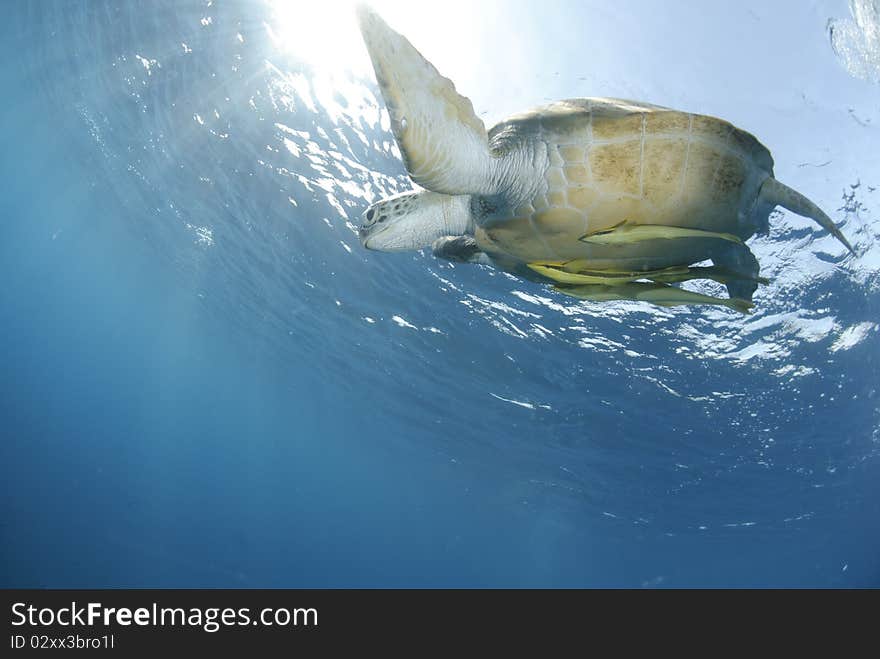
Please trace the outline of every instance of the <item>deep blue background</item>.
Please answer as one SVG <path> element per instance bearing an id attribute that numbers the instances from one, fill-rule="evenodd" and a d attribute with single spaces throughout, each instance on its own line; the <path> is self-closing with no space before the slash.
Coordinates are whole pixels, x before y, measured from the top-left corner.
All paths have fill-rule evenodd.
<path id="1" fill-rule="evenodd" d="M 423 255 L 367 255 L 320 185 L 306 186 L 292 174 L 320 178 L 308 160 L 285 149 L 283 125 L 308 132 L 323 159 L 332 149 L 384 176 L 373 188 L 384 193 L 407 187 L 381 127 L 281 102 L 284 75 L 298 66 L 277 57 L 267 69 L 259 9 L 253 2 L 212 10 L 214 34 L 201 29 L 202 4 L 43 3 L 10 4 L 0 41 L 0 182 L 0 325 L 3 339 L 0 378 L 0 585 L 10 587 L 197 586 L 880 586 L 880 483 L 876 325 L 847 350 L 831 350 L 845 328 L 876 321 L 879 311 L 876 274 L 855 279 L 850 268 L 817 278 L 806 272 L 745 320 L 723 311 L 663 310 L 637 305 L 577 305 L 538 286 L 479 268 L 454 268 Z M 783 351 L 770 359 L 730 359 L 723 355 L 772 341 Z M 366 202 L 350 189 L 330 188 L 353 222 Z M 150 73 L 134 55 L 160 60 Z M 351 179 L 363 188 L 368 175 L 357 170 Z M 211 229 L 206 242 L 194 227 Z"/>

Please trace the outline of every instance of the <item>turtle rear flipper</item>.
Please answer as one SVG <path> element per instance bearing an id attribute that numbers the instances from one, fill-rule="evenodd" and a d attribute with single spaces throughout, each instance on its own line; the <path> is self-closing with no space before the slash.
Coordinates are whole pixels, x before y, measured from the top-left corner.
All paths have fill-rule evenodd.
<path id="1" fill-rule="evenodd" d="M 471 101 L 457 92 L 453 83 L 442 75 L 412 45 L 407 39 L 393 30 L 375 12 L 361 4 L 357 11 L 361 32 L 370 55 L 380 89 L 391 119 L 391 127 L 412 180 L 427 189 L 449 195 L 496 194 L 498 185 L 497 160 L 489 149 L 487 132 L 483 123 L 475 113 Z"/>
<path id="2" fill-rule="evenodd" d="M 774 207 L 778 205 L 801 216 L 812 219 L 828 231 L 848 249 L 850 253 L 855 254 L 853 247 L 827 214 L 819 208 L 816 204 L 800 193 L 785 185 L 771 176 L 762 185 L 758 199 L 758 204 L 768 204 Z"/>
<path id="3" fill-rule="evenodd" d="M 741 244 L 730 244 L 716 250 L 711 257 L 714 265 L 726 271 L 726 275 L 724 283 L 728 291 L 730 298 L 739 298 L 751 302 L 754 293 L 759 283 L 767 283 L 767 280 L 759 277 L 759 271 L 760 267 L 757 259 L 747 245 Z"/>

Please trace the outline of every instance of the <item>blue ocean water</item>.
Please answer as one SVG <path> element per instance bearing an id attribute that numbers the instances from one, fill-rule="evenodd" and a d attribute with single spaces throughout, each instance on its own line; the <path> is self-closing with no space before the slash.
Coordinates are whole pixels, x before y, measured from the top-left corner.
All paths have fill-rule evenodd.
<path id="1" fill-rule="evenodd" d="M 802 38 L 827 68 L 786 76 L 790 97 L 753 101 L 754 116 L 765 115 L 780 170 L 833 214 L 858 251 L 855 259 L 807 221 L 777 212 L 770 236 L 753 239 L 768 285 L 758 293 L 756 312 L 746 318 L 724 310 L 578 302 L 492 269 L 439 262 L 428 253 L 380 254 L 362 250 L 354 229 L 368 202 L 409 187 L 372 76 L 351 71 L 332 74 L 278 45 L 278 5 L 265 2 L 46 2 L 8 3 L 0 37 L 0 322 L 4 347 L 0 385 L 0 586 L 14 587 L 734 586 L 880 587 L 880 404 L 877 397 L 880 295 L 880 167 L 874 154 L 880 115 L 876 84 L 851 78 L 820 27 Z M 645 100 L 720 114 L 698 91 L 636 80 L 626 83 Z M 584 79 L 564 74 L 552 79 L 568 96 L 626 91 L 585 65 Z M 736 17 L 772 35 L 777 15 L 744 9 Z M 848 5 L 834 2 L 811 6 L 804 24 Z M 794 133 L 798 118 L 817 128 L 806 140 Z M 821 94 L 826 77 L 840 86 L 840 94 Z M 844 94 L 862 87 L 866 104 Z"/>

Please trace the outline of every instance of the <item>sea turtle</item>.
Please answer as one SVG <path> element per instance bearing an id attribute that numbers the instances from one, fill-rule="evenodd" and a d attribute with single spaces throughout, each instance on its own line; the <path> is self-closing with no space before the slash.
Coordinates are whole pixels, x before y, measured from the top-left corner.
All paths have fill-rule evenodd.
<path id="1" fill-rule="evenodd" d="M 365 211 L 358 233 L 365 248 L 388 252 L 432 247 L 435 256 L 461 262 L 481 263 L 552 284 L 563 293 L 586 299 L 639 299 L 658 304 L 720 304 L 746 313 L 760 279 L 758 262 L 744 241 L 757 232 L 767 231 L 769 213 L 778 205 L 817 222 L 853 251 L 831 219 L 810 200 L 773 178 L 773 160 L 768 150 L 753 136 L 723 120 L 634 101 L 606 98 L 584 98 L 559 101 L 509 118 L 487 132 L 472 105 L 404 38 L 367 7 L 358 7 L 358 20 L 410 179 L 424 189 L 380 200 Z M 730 299 L 705 296 L 672 285 L 696 278 L 709 278 L 726 284 Z M 714 266 L 697 268 L 688 266 L 711 259 Z"/>

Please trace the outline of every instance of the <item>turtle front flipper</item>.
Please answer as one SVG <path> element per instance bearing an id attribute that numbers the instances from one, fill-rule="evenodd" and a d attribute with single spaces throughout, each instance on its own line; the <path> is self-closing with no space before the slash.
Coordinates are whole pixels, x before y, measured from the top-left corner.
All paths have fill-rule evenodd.
<path id="1" fill-rule="evenodd" d="M 360 4 L 357 11 L 361 31 L 370 56 L 379 86 L 390 116 L 392 129 L 407 169 L 413 181 L 427 189 L 448 195 L 493 194 L 497 192 L 496 160 L 490 151 L 485 126 L 475 113 L 471 101 L 457 92 L 452 82 L 440 74 L 412 45 L 407 39 L 393 30 L 370 8 Z"/>
<path id="2" fill-rule="evenodd" d="M 582 242 L 601 245 L 624 245 L 649 240 L 660 240 L 690 238 L 705 238 L 718 239 L 741 244 L 742 240 L 734 234 L 681 227 L 663 225 L 639 224 L 623 221 L 611 227 L 587 233 L 578 239 Z"/>
<path id="3" fill-rule="evenodd" d="M 486 253 L 481 250 L 473 236 L 443 236 L 432 243 L 432 252 L 435 257 L 455 262 L 491 265 L 491 261 Z"/>
<path id="4" fill-rule="evenodd" d="M 630 300 L 648 302 L 655 305 L 668 307 L 682 305 L 694 305 L 699 304 L 724 306 L 746 315 L 754 305 L 748 300 L 736 298 L 718 298 L 675 287 L 666 284 L 634 282 L 615 286 L 600 285 L 554 286 L 554 289 L 564 294 L 580 299 L 596 301 Z"/>

